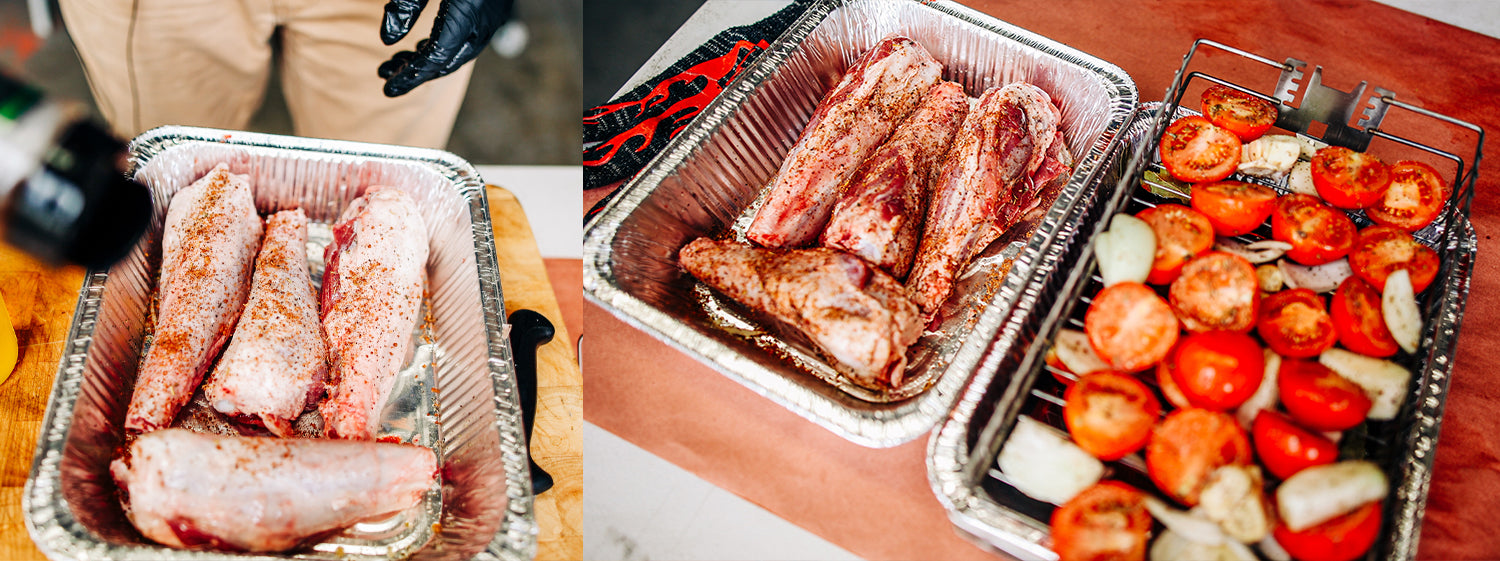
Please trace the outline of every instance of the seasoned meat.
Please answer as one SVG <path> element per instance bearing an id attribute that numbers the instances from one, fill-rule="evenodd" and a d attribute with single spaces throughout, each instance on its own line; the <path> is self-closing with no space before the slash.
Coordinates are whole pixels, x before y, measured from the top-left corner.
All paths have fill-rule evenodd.
<path id="1" fill-rule="evenodd" d="M 251 274 L 262 231 L 247 176 L 231 174 L 222 163 L 196 182 L 176 192 L 170 202 L 164 226 L 163 251 L 154 337 L 138 374 L 125 419 L 126 430 L 139 433 L 167 427 L 198 387 L 216 355 L 231 335 L 249 293 Z"/>
<path id="2" fill-rule="evenodd" d="M 407 354 L 422 299 L 424 274 L 428 253 L 428 238 L 424 223 L 412 199 L 405 193 L 392 187 L 371 187 L 364 196 L 354 201 L 334 227 L 334 242 L 325 248 L 326 269 L 321 294 L 322 323 L 330 347 L 333 366 L 329 398 L 319 407 L 328 437 L 371 440 L 379 430 L 379 414 L 388 397 Z"/>
<path id="3" fill-rule="evenodd" d="M 922 47 L 909 38 L 894 36 L 885 39 L 858 59 L 835 88 L 822 100 L 798 141 L 785 159 L 766 199 L 748 229 L 746 238 L 765 247 L 780 248 L 807 246 L 815 242 L 827 223 L 840 194 L 839 190 L 864 159 L 888 137 L 897 124 L 916 107 L 930 88 L 939 81 L 942 66 Z"/>
<path id="4" fill-rule="evenodd" d="M 1047 150 L 1057 138 L 1055 108 L 1034 85 L 1017 83 L 985 92 L 964 122 L 943 164 L 943 172 L 934 187 L 921 244 L 906 289 L 927 316 L 931 317 L 950 294 L 956 276 L 975 255 L 1000 236 L 1038 203 L 1039 194 L 1030 174 L 1043 166 Z M 1038 145 L 1038 139 L 1045 139 L 1045 146 Z M 1051 123 L 1051 129 L 1036 125 Z"/>
<path id="5" fill-rule="evenodd" d="M 205 393 L 212 407 L 231 418 L 245 423 L 264 426 L 277 436 L 292 437 L 292 422 L 322 394 L 322 383 L 327 371 L 327 346 L 322 334 L 312 282 L 308 272 L 306 247 L 308 219 L 300 208 L 276 213 L 267 220 L 265 237 L 256 260 L 249 299 L 231 340 L 205 387 Z"/>
<path id="6" fill-rule="evenodd" d="M 797 328 L 833 357 L 858 384 L 879 389 L 900 386 L 904 370 L 906 349 L 919 337 L 921 330 L 917 308 L 904 296 L 900 283 L 856 257 L 826 248 L 791 250 L 763 249 L 732 242 L 700 238 L 688 244 L 679 253 L 680 263 L 690 274 L 734 300 Z"/>
<path id="7" fill-rule="evenodd" d="M 132 523 L 147 538 L 170 547 L 263 552 L 288 550 L 306 541 L 362 521 L 376 520 L 413 507 L 433 484 L 437 470 L 435 454 L 424 446 L 390 443 L 209 435 L 173 428 L 142 435 L 131 444 L 125 456 L 112 462 L 109 472 L 122 489 Z"/>
<path id="8" fill-rule="evenodd" d="M 904 279 L 909 271 L 918 245 L 931 181 L 937 177 L 942 159 L 968 111 L 969 99 L 959 84 L 945 81 L 933 87 L 914 113 L 860 166 L 838 204 L 821 239 L 823 245 L 858 255 L 898 279 Z"/>

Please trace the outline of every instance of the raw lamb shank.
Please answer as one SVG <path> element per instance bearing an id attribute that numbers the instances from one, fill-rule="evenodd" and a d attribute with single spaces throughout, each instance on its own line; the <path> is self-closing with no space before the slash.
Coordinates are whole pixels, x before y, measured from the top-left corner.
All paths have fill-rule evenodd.
<path id="1" fill-rule="evenodd" d="M 855 381 L 869 388 L 886 389 L 901 385 L 907 348 L 919 338 L 921 327 L 917 308 L 906 298 L 899 283 L 857 257 L 826 248 L 791 250 L 762 249 L 727 241 L 698 238 L 680 250 L 679 261 L 690 274 L 738 302 L 789 324 L 809 336 L 816 344 L 835 358 Z"/>
<path id="2" fill-rule="evenodd" d="M 265 237 L 256 262 L 249 299 L 231 341 L 205 387 L 205 394 L 214 409 L 240 422 L 263 426 L 278 436 L 293 437 L 292 422 L 322 394 L 322 383 L 327 371 L 327 345 L 322 336 L 312 282 L 307 267 L 306 248 L 308 219 L 300 208 L 276 213 L 267 220 Z"/>
<path id="3" fill-rule="evenodd" d="M 863 160 L 887 138 L 896 125 L 915 108 L 930 88 L 939 81 L 942 67 L 923 47 L 908 38 L 893 36 L 885 39 L 861 56 L 845 74 L 841 81 L 820 103 L 798 141 L 784 160 L 764 204 L 758 211 L 747 231 L 747 238 L 760 245 L 773 248 L 802 247 L 815 242 L 827 223 L 840 194 L 839 190 Z"/>
<path id="4" fill-rule="evenodd" d="M 240 315 L 250 289 L 251 272 L 262 233 L 262 222 L 257 214 L 247 176 L 230 173 L 222 163 L 196 182 L 178 191 L 171 200 L 164 225 L 163 250 L 154 338 L 138 374 L 125 419 L 126 430 L 139 434 L 167 427 L 199 386 L 214 357 L 229 338 Z"/>
<path id="5" fill-rule="evenodd" d="M 414 202 L 406 193 L 392 187 L 371 187 L 364 196 L 353 201 L 334 228 L 334 242 L 325 249 L 326 266 L 321 294 L 322 323 L 332 353 L 332 387 L 329 397 L 320 407 L 327 437 L 363 440 L 373 439 L 380 428 L 379 416 L 407 354 L 422 299 L 425 267 L 428 255 L 428 239 L 424 223 Z"/>
<path id="6" fill-rule="evenodd" d="M 985 247 L 999 237 L 1040 201 L 1031 175 L 1044 165 L 1046 154 L 1057 137 L 1057 111 L 1045 93 L 1031 84 L 1018 83 L 987 91 L 967 117 L 943 165 L 943 173 L 934 186 L 923 237 L 907 287 L 912 298 L 930 319 L 950 294 L 956 275 Z"/>
<path id="7" fill-rule="evenodd" d="M 288 550 L 327 533 L 362 521 L 377 520 L 415 506 L 433 483 L 437 470 L 434 452 L 421 446 L 391 443 L 205 435 L 182 429 L 165 429 L 138 437 L 130 446 L 125 456 L 112 462 L 109 471 L 124 493 L 132 523 L 147 538 L 170 547 L 264 552 Z"/>
<path id="8" fill-rule="evenodd" d="M 919 242 L 930 184 L 937 177 L 942 159 L 969 109 L 969 99 L 959 84 L 945 81 L 933 87 L 917 109 L 859 168 L 836 207 L 821 240 L 823 245 L 858 255 L 898 279 L 904 279 L 908 274 Z"/>

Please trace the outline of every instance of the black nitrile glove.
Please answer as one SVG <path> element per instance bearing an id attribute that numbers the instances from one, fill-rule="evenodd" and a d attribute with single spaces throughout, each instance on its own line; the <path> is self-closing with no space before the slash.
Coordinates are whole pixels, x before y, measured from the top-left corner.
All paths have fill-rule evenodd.
<path id="1" fill-rule="evenodd" d="M 378 68 L 379 77 L 386 79 L 384 94 L 389 97 L 396 97 L 404 94 L 426 81 L 449 74 L 476 57 L 488 43 L 496 31 L 511 17 L 514 0 L 441 0 L 431 36 L 418 42 L 415 51 L 400 51 Z M 385 6 L 385 14 L 381 30 L 382 41 L 388 46 L 406 37 L 428 0 L 390 0 Z"/>

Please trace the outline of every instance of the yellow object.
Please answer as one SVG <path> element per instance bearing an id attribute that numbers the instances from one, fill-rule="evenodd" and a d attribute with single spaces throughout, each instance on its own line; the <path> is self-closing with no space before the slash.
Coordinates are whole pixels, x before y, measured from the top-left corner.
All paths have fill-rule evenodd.
<path id="1" fill-rule="evenodd" d="M 4 383 L 11 375 L 16 366 L 18 357 L 18 340 L 2 296 L 0 296 L 0 384 Z"/>

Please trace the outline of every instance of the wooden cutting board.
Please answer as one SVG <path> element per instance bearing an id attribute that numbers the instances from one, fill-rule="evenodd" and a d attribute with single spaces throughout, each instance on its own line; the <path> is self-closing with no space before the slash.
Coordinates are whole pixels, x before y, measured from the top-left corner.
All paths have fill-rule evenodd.
<path id="1" fill-rule="evenodd" d="M 558 331 L 552 342 L 538 349 L 539 404 L 532 450 L 537 462 L 555 478 L 556 487 L 536 498 L 535 510 L 540 529 L 537 560 L 582 558 L 581 512 L 582 474 L 580 425 L 582 420 L 581 379 L 574 351 L 528 221 L 513 194 L 492 185 L 488 192 L 506 311 L 533 308 L 551 320 Z M 83 278 L 83 271 L 76 267 L 52 269 L 0 243 L 0 291 L 18 335 L 20 360 L 11 378 L 0 384 L 0 560 L 45 560 L 25 530 L 21 501 L 24 485 L 30 471 L 37 438 Z"/>

